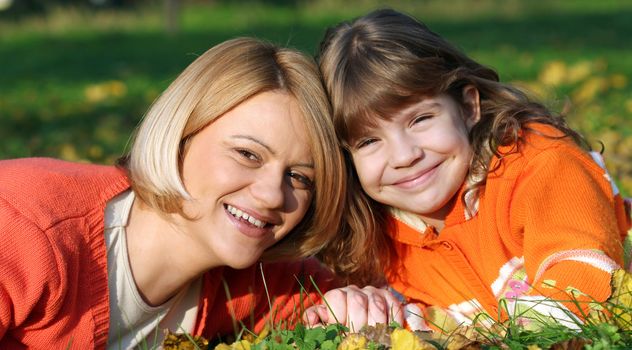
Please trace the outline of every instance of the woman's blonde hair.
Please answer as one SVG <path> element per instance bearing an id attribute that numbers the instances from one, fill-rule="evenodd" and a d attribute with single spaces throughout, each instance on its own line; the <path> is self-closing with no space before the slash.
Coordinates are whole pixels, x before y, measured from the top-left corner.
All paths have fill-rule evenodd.
<path id="1" fill-rule="evenodd" d="M 481 120 L 472 128 L 469 137 L 474 153 L 470 166 L 467 182 L 468 206 L 486 183 L 489 164 L 492 156 L 503 157 L 497 151 L 499 146 L 520 145 L 523 130 L 529 130 L 528 123 L 549 123 L 581 144 L 581 137 L 566 126 L 564 118 L 554 114 L 541 104 L 531 100 L 517 88 L 499 82 L 499 76 L 495 71 L 476 62 L 413 17 L 388 9 L 381 9 L 349 22 L 344 22 L 328 30 L 321 44 L 319 55 L 319 63 L 332 104 L 334 125 L 340 142 L 346 146 L 362 133 L 362 128 L 375 124 L 376 117 L 388 120 L 393 113 L 423 97 L 448 94 L 464 109 L 463 90 L 466 86 L 474 86 L 480 94 Z M 323 260 L 352 282 L 360 283 L 381 278 L 385 267 L 389 265 L 392 257 L 392 243 L 386 233 L 391 222 L 385 207 L 369 198 L 360 188 L 349 153 L 345 151 L 346 162 L 350 169 L 349 188 L 357 190 L 348 199 L 342 232 L 322 253 Z"/>
<path id="2" fill-rule="evenodd" d="M 294 49 L 283 48 L 251 38 L 237 38 L 217 45 L 207 51 L 187 67 L 151 106 L 137 130 L 129 154 L 118 163 L 127 169 L 135 193 L 147 205 L 164 213 L 178 213 L 183 216 L 182 202 L 193 199 L 186 190 L 181 177 L 182 156 L 187 140 L 214 120 L 251 97 L 262 92 L 275 90 L 289 94 L 297 101 L 311 139 L 309 143 L 314 158 L 315 180 L 314 193 L 311 205 L 302 221 L 281 241 L 264 253 L 263 259 L 268 260 L 303 257 L 315 254 L 336 232 L 342 211 L 345 182 L 344 162 L 336 140 L 330 115 L 331 111 L 317 66 L 312 59 Z"/>

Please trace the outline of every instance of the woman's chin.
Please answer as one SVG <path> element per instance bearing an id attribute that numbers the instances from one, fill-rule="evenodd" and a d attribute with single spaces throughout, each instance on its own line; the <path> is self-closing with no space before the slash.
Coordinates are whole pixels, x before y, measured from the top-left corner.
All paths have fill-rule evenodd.
<path id="1" fill-rule="evenodd" d="M 260 255 L 257 255 L 256 258 L 249 256 L 249 259 L 231 259 L 230 261 L 226 261 L 225 265 L 233 269 L 239 270 L 241 269 L 245 269 L 255 264 L 259 261 Z"/>

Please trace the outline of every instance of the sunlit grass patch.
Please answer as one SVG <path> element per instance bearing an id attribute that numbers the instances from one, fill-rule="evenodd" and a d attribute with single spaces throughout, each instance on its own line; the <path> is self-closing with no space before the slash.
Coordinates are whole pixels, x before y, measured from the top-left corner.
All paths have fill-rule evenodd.
<path id="1" fill-rule="evenodd" d="M 357 332 L 352 332 L 347 328 L 336 324 L 317 328 L 307 328 L 300 323 L 292 330 L 269 327 L 265 329 L 257 336 L 245 331 L 243 337 L 234 342 L 208 346 L 209 349 L 222 350 L 291 350 L 295 349 L 308 350 L 404 350 L 513 349 L 538 350 L 542 349 L 586 349 L 590 350 L 623 349 L 632 349 L 632 274 L 619 270 L 614 273 L 612 282 L 613 290 L 611 298 L 605 302 L 595 306 L 584 322 L 580 322 L 570 328 L 550 319 L 542 320 L 541 327 L 525 327 L 519 317 L 513 316 L 506 321 L 483 325 L 485 322 L 467 326 L 459 326 L 432 332 L 412 332 L 396 324 L 365 327 Z M 203 349 L 209 343 L 199 337 L 194 339 L 186 335 L 168 335 L 164 345 L 164 350 Z"/>
<path id="2" fill-rule="evenodd" d="M 595 150 L 603 150 L 607 168 L 623 194 L 628 196 L 632 195 L 632 100 L 629 96 L 632 90 L 627 73 L 610 67 L 610 61 L 602 56 L 592 59 L 580 59 L 573 62 L 556 59 L 543 62 L 534 80 L 511 82 L 526 90 L 539 100 L 544 101 L 556 110 L 565 112 L 570 125 L 584 134 Z"/>
<path id="3" fill-rule="evenodd" d="M 123 152 L 129 135 L 155 97 L 196 57 L 214 44 L 235 36 L 249 35 L 298 48 L 313 55 L 327 27 L 362 14 L 384 4 L 370 0 L 317 0 L 308 2 L 217 1 L 183 3 L 178 34 L 172 37 L 166 34 L 163 8 L 156 2 L 121 10 L 90 11 L 80 7 L 52 7 L 49 12 L 10 21 L 0 21 L 0 137 L 3 141 L 0 158 L 31 156 L 53 156 L 99 163 L 109 163 Z M 597 1 L 520 1 L 470 0 L 409 2 L 404 0 L 389 2 L 389 6 L 405 11 L 426 22 L 429 26 L 482 63 L 498 70 L 503 81 L 522 83 L 555 109 L 560 109 L 570 100 L 569 122 L 593 141 L 602 141 L 605 146 L 605 158 L 610 171 L 625 196 L 632 196 L 632 56 L 627 33 L 632 32 L 632 3 L 611 0 Z M 107 130 L 97 133 L 92 129 L 102 127 Z"/>

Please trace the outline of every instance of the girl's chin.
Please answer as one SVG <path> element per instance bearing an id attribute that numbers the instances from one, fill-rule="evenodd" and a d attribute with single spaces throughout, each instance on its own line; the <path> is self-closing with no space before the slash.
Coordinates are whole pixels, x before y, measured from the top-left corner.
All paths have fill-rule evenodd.
<path id="1" fill-rule="evenodd" d="M 439 202 L 431 203 L 434 205 L 428 205 L 428 201 L 424 201 L 408 202 L 406 206 L 403 208 L 400 207 L 400 209 L 416 214 L 420 216 L 433 217 L 442 217 L 445 212 L 449 210 L 452 206 L 450 200 L 443 202 Z"/>

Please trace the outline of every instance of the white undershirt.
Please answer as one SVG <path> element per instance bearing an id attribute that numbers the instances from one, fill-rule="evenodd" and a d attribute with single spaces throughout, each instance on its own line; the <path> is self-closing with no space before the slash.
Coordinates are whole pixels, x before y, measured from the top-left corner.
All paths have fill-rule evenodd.
<path id="1" fill-rule="evenodd" d="M 133 191 L 129 190 L 108 201 L 105 211 L 105 238 L 107 251 L 110 321 L 108 340 L 108 349 L 131 349 L 138 347 L 145 349 L 151 349 L 156 348 L 162 343 L 165 329 L 180 333 L 193 331 L 195 324 L 201 285 L 200 277 L 184 288 L 164 304 L 157 306 L 150 306 L 142 298 L 134 281 L 129 262 L 125 229 L 135 196 Z"/>

